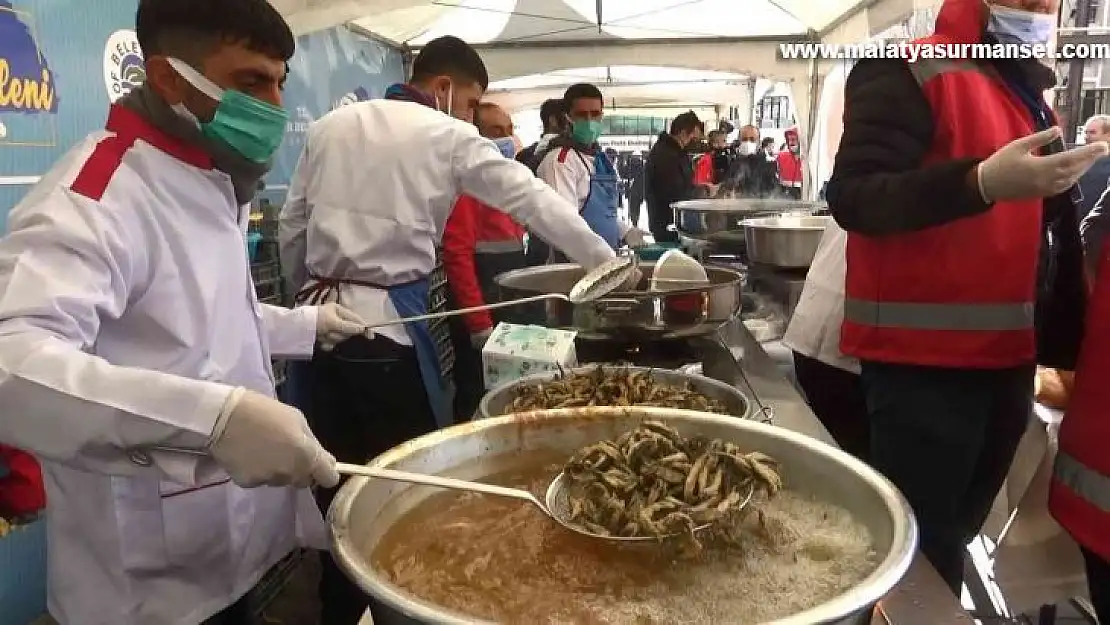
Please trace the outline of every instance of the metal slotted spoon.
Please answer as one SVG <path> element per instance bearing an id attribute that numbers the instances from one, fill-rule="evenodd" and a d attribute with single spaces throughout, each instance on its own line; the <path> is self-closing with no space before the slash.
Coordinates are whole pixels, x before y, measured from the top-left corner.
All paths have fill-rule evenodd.
<path id="1" fill-rule="evenodd" d="M 471 492 L 517 499 L 531 504 L 563 527 L 579 534 L 595 539 L 623 543 L 636 543 L 657 542 L 679 536 L 684 532 L 644 537 L 626 537 L 597 534 L 570 522 L 570 508 L 565 473 L 558 474 L 548 487 L 543 501 L 530 492 L 524 490 L 438 476 L 342 463 L 337 463 L 337 469 L 340 473 Z M 754 493 L 753 484 L 740 506 L 744 507 L 749 503 Z M 695 534 L 709 528 L 711 524 L 704 524 L 694 528 Z"/>
<path id="2" fill-rule="evenodd" d="M 637 257 L 633 254 L 622 254 L 606 262 L 589 272 L 575 284 L 567 295 L 556 293 L 539 295 L 507 301 L 380 322 L 365 326 L 363 331 L 370 331 L 377 328 L 415 322 L 432 320 L 548 300 L 560 300 L 575 304 L 592 302 L 613 292 L 630 279 L 639 270 Z"/>

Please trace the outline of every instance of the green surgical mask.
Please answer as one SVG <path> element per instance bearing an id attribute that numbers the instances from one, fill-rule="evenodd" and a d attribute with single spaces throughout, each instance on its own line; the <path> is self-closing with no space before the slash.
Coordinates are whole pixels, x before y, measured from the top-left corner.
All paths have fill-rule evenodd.
<path id="1" fill-rule="evenodd" d="M 248 160 L 257 163 L 264 163 L 270 160 L 284 137 L 288 114 L 284 109 L 236 90 L 223 90 L 189 65 L 176 58 L 169 58 L 168 62 L 179 74 L 195 88 L 218 103 L 213 120 L 206 122 L 200 121 L 182 105 L 173 107 L 179 114 L 188 117 L 198 125 L 205 137 L 227 146 Z"/>
<path id="2" fill-rule="evenodd" d="M 575 120 L 572 125 L 571 132 L 573 139 L 579 143 L 587 146 L 595 143 L 600 136 L 602 131 L 602 123 L 598 120 Z"/>

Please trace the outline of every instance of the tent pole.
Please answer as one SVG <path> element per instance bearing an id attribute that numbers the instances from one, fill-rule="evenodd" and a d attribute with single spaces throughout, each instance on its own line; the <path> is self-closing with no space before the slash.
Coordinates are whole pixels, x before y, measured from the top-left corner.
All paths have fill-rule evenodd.
<path id="1" fill-rule="evenodd" d="M 1065 143 L 1071 144 L 1075 139 L 1075 128 L 1084 121 L 1080 119 L 1083 93 L 1083 78 L 1085 66 L 1085 59 L 1079 58 L 1074 58 L 1067 61 L 1068 70 L 1063 97 L 1057 107 L 1061 127 L 1063 131 Z M 1085 30 L 1094 15 L 1091 0 L 1076 0 L 1074 11 L 1074 26 Z M 1059 35 L 1057 45 L 1061 45 L 1059 39 L 1066 39 Z M 1063 14 L 1060 21 L 1064 21 Z"/>

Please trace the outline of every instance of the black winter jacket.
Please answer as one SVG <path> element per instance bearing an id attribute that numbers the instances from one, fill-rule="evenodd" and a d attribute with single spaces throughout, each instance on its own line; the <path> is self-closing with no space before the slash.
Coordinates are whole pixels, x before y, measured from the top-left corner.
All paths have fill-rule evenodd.
<path id="1" fill-rule="evenodd" d="M 965 158 L 923 167 L 922 163 L 934 139 L 935 127 L 931 107 L 903 60 L 863 60 L 852 70 L 846 83 L 844 130 L 826 195 L 833 217 L 847 231 L 873 238 L 922 230 L 989 211 L 993 207 L 983 202 L 978 190 L 968 183 L 970 174 L 982 159 Z M 1081 337 L 1087 296 L 1083 272 L 1083 259 L 1075 206 L 1067 193 L 1046 199 L 1036 321 L 1038 363 L 1055 368 L 1074 369 Z M 1022 67 L 1043 77 L 1043 65 Z"/>

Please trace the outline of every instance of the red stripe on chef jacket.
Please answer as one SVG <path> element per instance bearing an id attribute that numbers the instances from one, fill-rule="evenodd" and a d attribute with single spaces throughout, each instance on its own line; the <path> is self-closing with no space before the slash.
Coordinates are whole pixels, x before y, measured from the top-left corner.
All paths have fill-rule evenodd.
<path id="1" fill-rule="evenodd" d="M 462 308 L 480 306 L 485 304 L 478 277 L 474 258 L 477 242 L 521 242 L 524 235 L 524 228 L 514 222 L 510 216 L 468 196 L 460 196 L 446 224 L 442 244 L 442 257 L 449 287 L 457 305 Z M 493 317 L 487 310 L 462 316 L 463 320 L 470 333 L 477 333 L 493 327 Z"/>
<path id="2" fill-rule="evenodd" d="M 137 141 L 141 141 L 183 162 L 201 169 L 213 169 L 212 159 L 203 149 L 186 143 L 160 130 L 135 112 L 117 104 L 111 107 L 105 129 L 112 133 L 99 142 L 81 168 L 70 188 L 74 192 L 91 200 L 101 201 L 116 172 L 120 167 L 126 154 Z"/>

